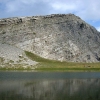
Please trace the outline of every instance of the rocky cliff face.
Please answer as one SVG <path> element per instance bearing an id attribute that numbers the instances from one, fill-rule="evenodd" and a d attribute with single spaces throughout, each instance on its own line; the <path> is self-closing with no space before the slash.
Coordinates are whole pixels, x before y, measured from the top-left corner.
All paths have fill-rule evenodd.
<path id="1" fill-rule="evenodd" d="M 100 33 L 93 27 L 88 24 L 80 18 L 72 14 L 66 14 L 68 15 L 62 14 L 59 14 L 55 15 L 41 16 L 25 17 L 15 18 L 1 19 L 0 22 L 0 43 L 3 44 L 7 44 L 18 47 L 19 48 L 23 50 L 29 51 L 38 55 L 44 58 L 50 59 L 63 61 L 80 62 L 99 62 L 100 60 Z"/>

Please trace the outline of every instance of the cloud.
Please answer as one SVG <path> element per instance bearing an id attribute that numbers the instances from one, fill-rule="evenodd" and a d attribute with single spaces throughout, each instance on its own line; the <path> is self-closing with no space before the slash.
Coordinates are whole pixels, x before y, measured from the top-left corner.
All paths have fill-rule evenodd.
<path id="1" fill-rule="evenodd" d="M 28 9 L 32 4 L 34 6 L 35 1 L 33 0 L 27 1 L 29 0 L 12 0 L 14 1 L 9 0 L 8 4 L 7 2 L 6 5 L 6 12 L 11 13 L 13 13 L 19 11 L 20 14 L 20 12 L 23 8 L 24 14 L 26 9 Z"/>
<path id="2" fill-rule="evenodd" d="M 83 18 L 83 19 L 85 19 L 85 20 L 100 20 L 100 11 L 99 10 L 100 9 L 100 1 L 98 0 L 95 1 L 95 0 L 88 0 L 88 1 L 84 0 L 84 2 L 81 2 L 82 3 L 81 6 L 82 6 L 82 4 L 83 4 L 84 6 L 83 6 L 83 10 L 82 7 L 80 7 L 80 10 L 78 10 L 76 14 Z M 85 1 L 86 1 L 86 2 Z"/>
<path id="3" fill-rule="evenodd" d="M 85 20 L 100 20 L 100 10 L 99 12 L 100 6 L 100 0 L 95 0 L 97 1 L 93 0 L 55 0 L 54 2 L 50 2 L 51 6 L 54 10 L 54 11 L 60 13 L 58 12 L 65 13 L 73 13 L 79 16 Z"/>
<path id="4" fill-rule="evenodd" d="M 100 33 L 100 27 L 96 27 L 96 28 Z"/>
<path id="5" fill-rule="evenodd" d="M 69 10 L 70 11 L 76 8 L 76 6 L 74 5 L 68 5 L 64 3 L 58 2 L 54 3 L 53 2 L 52 6 L 54 10 L 56 10 L 60 11 L 58 10 L 63 11 L 68 11 Z"/>
<path id="6" fill-rule="evenodd" d="M 45 14 L 60 13 L 73 13 L 77 15 L 86 20 L 100 20 L 100 10 L 99 12 L 100 6 L 100 0 L 95 0 L 97 1 L 93 0 L 0 0 L 0 7 L 2 3 L 3 4 L 5 9 L 6 10 L 0 12 L 7 13 L 6 15 L 7 17 L 7 14 L 13 16 L 14 16 L 15 13 L 15 16 L 18 15 L 20 16 L 28 14 L 31 15 L 34 14 L 32 15 L 39 14 L 37 15 L 43 14 L 41 15 Z M 30 14 L 29 13 L 30 11 Z M 3 18 L 3 15 L 2 16 Z"/>
<path id="7" fill-rule="evenodd" d="M 28 5 L 36 2 L 36 0 L 20 0 L 19 2 L 23 3 L 24 4 L 28 4 Z"/>
<path id="8" fill-rule="evenodd" d="M 6 8 L 4 10 L 0 10 L 1 17 L 0 15 L 1 18 L 9 17 L 26 16 L 40 15 L 43 14 L 41 15 L 45 14 L 50 10 L 48 4 L 47 4 L 44 2 L 40 0 L 38 0 L 38 3 L 37 0 L 29 0 L 31 1 L 25 0 L 12 0 L 14 1 L 10 0 L 6 0 L 6 2 L 4 1 L 0 1 L 1 5 L 0 3 L 0 8 L 2 3 L 3 5 L 2 9 L 3 8 Z"/>
<path id="9" fill-rule="evenodd" d="M 69 13 L 73 13 L 78 16 L 80 17 L 87 22 L 88 22 L 93 25 L 97 27 L 99 27 L 100 25 L 98 26 L 96 25 L 100 19 L 100 10 L 99 12 L 100 6 L 100 0 L 0 0 L 0 18 L 10 17 L 25 16 L 43 15 L 53 14 L 62 13 L 66 14 Z M 95 23 L 93 22 L 94 20 L 95 22 Z"/>
<path id="10" fill-rule="evenodd" d="M 19 10 L 17 6 L 16 8 L 16 4 L 18 6 L 19 5 L 18 2 L 10 2 L 6 4 L 6 12 L 8 13 L 17 12 L 15 11 Z"/>

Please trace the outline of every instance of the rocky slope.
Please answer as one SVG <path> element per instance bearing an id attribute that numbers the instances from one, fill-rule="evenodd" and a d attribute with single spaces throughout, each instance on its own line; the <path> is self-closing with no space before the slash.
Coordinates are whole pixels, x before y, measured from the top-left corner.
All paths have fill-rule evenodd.
<path id="1" fill-rule="evenodd" d="M 88 24 L 80 18 L 79 17 L 72 14 L 53 14 L 55 15 L 42 16 L 22 17 L 17 18 L 0 19 L 0 42 L 3 46 L 3 44 L 7 44 L 23 50 L 29 51 L 38 55 L 44 58 L 62 61 L 79 62 L 99 62 L 100 60 L 100 33 L 93 27 Z M 7 52 L 7 49 L 4 49 L 5 52 Z M 1 49 L 0 47 L 0 53 L 1 51 L 2 47 Z M 1 53 L 0 56 L 2 56 Z"/>
<path id="2" fill-rule="evenodd" d="M 3 68 L 7 67 L 5 68 L 27 68 L 31 66 L 31 68 L 35 69 L 34 68 L 34 65 L 38 64 L 37 63 L 37 62 L 31 60 L 25 55 L 24 51 L 14 46 L 12 46 L 8 44 L 0 44 L 0 69 L 1 67 Z"/>

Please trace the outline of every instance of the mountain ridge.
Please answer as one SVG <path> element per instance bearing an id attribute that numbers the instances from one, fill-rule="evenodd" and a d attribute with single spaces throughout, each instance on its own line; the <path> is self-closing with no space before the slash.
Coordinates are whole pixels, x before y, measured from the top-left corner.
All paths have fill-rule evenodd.
<path id="1" fill-rule="evenodd" d="M 63 61 L 72 62 L 100 62 L 100 32 L 99 32 L 92 26 L 91 26 L 80 18 L 81 17 L 76 16 L 73 14 L 54 14 L 50 15 L 42 16 L 22 17 L 16 17 L 12 18 L 0 19 L 0 42 L 3 46 L 3 44 L 7 44 L 18 48 L 22 50 L 31 52 L 37 55 L 47 59 Z"/>

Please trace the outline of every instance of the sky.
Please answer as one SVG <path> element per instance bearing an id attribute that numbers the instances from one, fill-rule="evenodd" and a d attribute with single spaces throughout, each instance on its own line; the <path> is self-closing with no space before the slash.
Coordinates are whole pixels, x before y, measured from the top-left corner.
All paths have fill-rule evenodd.
<path id="1" fill-rule="evenodd" d="M 67 14 L 71 13 L 76 15 L 80 17 L 85 21 L 96 28 L 99 32 L 100 30 L 100 10 L 99 12 L 100 8 L 100 0 L 0 0 L 0 18 L 16 17 L 33 16 L 41 15 L 58 14 Z"/>

